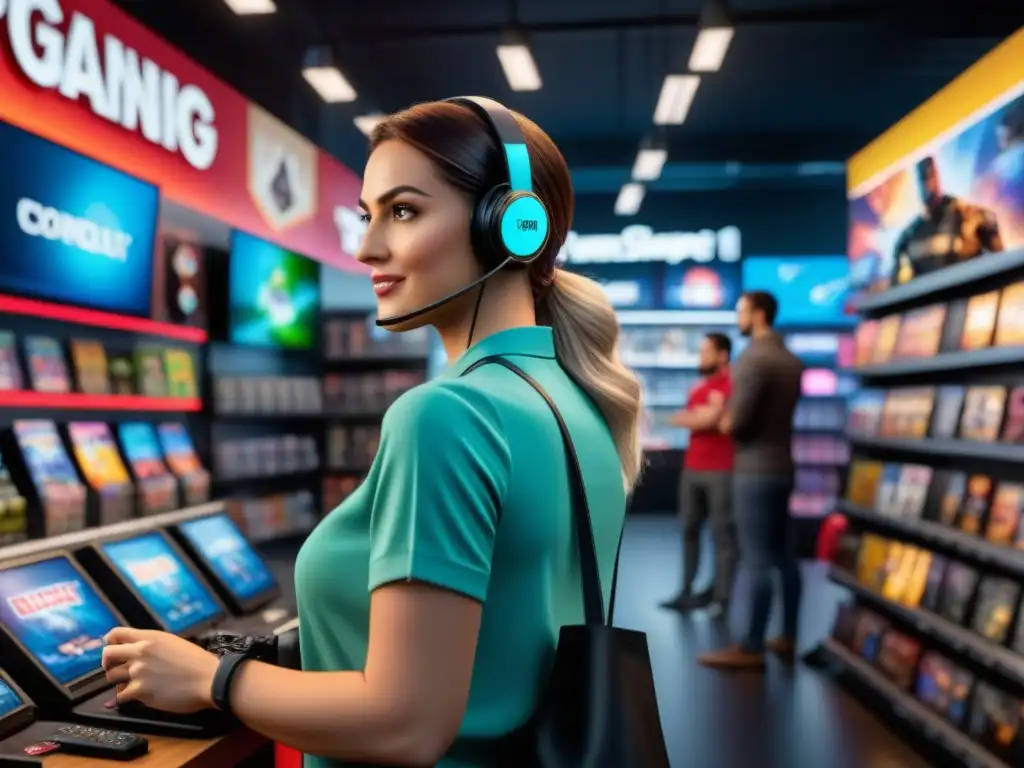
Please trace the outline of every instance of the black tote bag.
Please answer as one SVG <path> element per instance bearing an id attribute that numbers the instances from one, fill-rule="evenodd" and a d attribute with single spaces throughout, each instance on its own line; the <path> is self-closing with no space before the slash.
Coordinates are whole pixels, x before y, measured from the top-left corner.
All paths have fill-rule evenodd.
<path id="1" fill-rule="evenodd" d="M 562 626 L 550 677 L 534 714 L 528 723 L 500 743 L 486 763 L 509 768 L 669 768 L 670 764 L 661 725 L 647 640 L 644 632 L 613 627 L 621 537 L 617 553 L 608 614 L 606 618 L 588 501 L 579 461 L 567 427 L 555 403 L 534 378 L 501 356 L 488 356 L 468 368 L 462 375 L 488 364 L 501 365 L 519 376 L 538 392 L 553 413 L 563 438 L 571 490 L 573 522 L 580 558 L 585 625 Z"/>

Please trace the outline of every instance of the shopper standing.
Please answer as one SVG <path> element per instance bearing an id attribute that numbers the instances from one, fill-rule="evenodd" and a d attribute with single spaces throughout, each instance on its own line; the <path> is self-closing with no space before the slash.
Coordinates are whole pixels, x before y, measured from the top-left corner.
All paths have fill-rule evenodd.
<path id="1" fill-rule="evenodd" d="M 667 608 L 684 611 L 707 607 L 715 615 L 727 614 L 737 557 L 731 502 L 734 449 L 732 437 L 720 430 L 719 425 L 723 418 L 731 395 L 730 362 L 732 345 L 729 337 L 721 333 L 708 333 L 700 344 L 699 372 L 703 377 L 691 391 L 685 408 L 672 416 L 671 424 L 690 429 L 690 440 L 685 456 L 679 491 L 679 504 L 683 530 L 683 583 L 681 593 L 662 605 Z M 712 587 L 696 595 L 692 592 L 700 561 L 702 529 L 710 520 L 715 550 L 715 579 Z"/>
<path id="2" fill-rule="evenodd" d="M 803 363 L 787 349 L 772 328 L 778 311 L 778 301 L 768 292 L 753 291 L 743 294 L 737 306 L 739 331 L 751 341 L 733 369 L 731 404 L 720 426 L 724 432 L 732 434 L 736 448 L 733 491 L 735 520 L 742 556 L 750 571 L 750 613 L 748 629 L 741 642 L 722 650 L 702 655 L 699 661 L 706 666 L 726 668 L 763 668 L 765 649 L 791 659 L 794 654 L 802 586 L 797 555 L 789 517 L 789 499 L 795 479 L 791 450 L 793 418 L 800 392 Z M 781 579 L 784 622 L 782 636 L 765 641 L 773 597 L 773 574 L 777 572 Z"/>

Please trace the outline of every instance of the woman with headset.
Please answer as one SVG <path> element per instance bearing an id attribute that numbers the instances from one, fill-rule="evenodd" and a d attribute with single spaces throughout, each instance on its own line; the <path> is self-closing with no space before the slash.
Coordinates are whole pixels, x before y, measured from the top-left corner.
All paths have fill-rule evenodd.
<path id="1" fill-rule="evenodd" d="M 510 361 L 544 390 L 565 421 L 582 469 L 606 611 L 629 492 L 642 469 L 639 442 L 640 388 L 636 377 L 617 360 L 617 321 L 598 284 L 554 266 L 574 213 L 570 173 L 557 147 L 536 124 L 490 100 L 472 97 L 417 105 L 382 121 L 372 136 L 361 199 L 368 227 L 357 258 L 371 267 L 381 324 L 399 332 L 429 324 L 437 329 L 451 363 L 443 375 L 404 394 L 386 413 L 378 454 L 364 483 L 316 527 L 298 554 L 295 573 L 303 671 L 295 671 L 252 660 L 219 658 L 171 634 L 130 629 L 113 630 L 103 657 L 108 679 L 119 685 L 118 699 L 183 713 L 218 705 L 253 730 L 308 754 L 306 764 L 461 765 L 460 747 L 503 738 L 529 720 L 548 678 L 561 625 L 583 623 L 579 558 L 573 531 L 565 445 L 550 408 L 522 377 L 493 360 Z"/>

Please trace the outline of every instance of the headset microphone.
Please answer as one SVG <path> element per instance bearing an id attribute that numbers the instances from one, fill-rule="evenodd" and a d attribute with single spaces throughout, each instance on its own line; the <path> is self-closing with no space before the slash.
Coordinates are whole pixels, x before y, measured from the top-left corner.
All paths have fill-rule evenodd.
<path id="1" fill-rule="evenodd" d="M 467 285 L 437 301 L 402 315 L 377 319 L 376 325 L 386 327 L 401 324 L 439 308 L 478 287 L 510 264 L 529 264 L 542 253 L 547 242 L 549 227 L 548 213 L 542 201 L 533 193 L 530 160 L 525 138 L 518 124 L 510 112 L 498 102 L 484 97 L 458 97 L 446 100 L 468 107 L 485 121 L 501 145 L 509 180 L 490 189 L 475 205 L 471 223 L 471 236 L 474 253 L 484 269 L 483 275 Z"/>

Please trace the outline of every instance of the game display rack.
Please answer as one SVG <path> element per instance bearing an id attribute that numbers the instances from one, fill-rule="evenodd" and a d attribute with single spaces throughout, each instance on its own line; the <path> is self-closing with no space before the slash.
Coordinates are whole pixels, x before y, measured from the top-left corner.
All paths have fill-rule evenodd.
<path id="1" fill-rule="evenodd" d="M 208 338 L 204 329 L 0 294 L 0 546 L 105 525 L 206 500 L 205 473 L 194 454 L 186 458 L 181 444 L 177 454 L 192 465 L 179 464 L 180 474 L 163 478 L 162 485 L 138 470 L 148 465 L 135 463 L 137 443 L 127 442 L 134 428 L 178 430 L 187 440 L 190 424 L 203 407 L 197 379 L 200 345 Z M 165 450 L 158 443 L 148 457 L 163 465 Z"/>
<path id="2" fill-rule="evenodd" d="M 364 310 L 332 310 L 323 314 L 322 325 L 324 378 L 323 405 L 326 428 L 326 454 L 322 508 L 325 513 L 336 507 L 355 490 L 365 477 L 377 453 L 382 421 L 387 408 L 405 392 L 426 381 L 430 354 L 430 340 L 427 328 L 401 333 L 392 333 L 376 326 L 375 315 Z"/>
<path id="3" fill-rule="evenodd" d="M 999 768 L 1024 765 L 1024 373 L 1024 250 L 985 255 L 917 278 L 906 284 L 864 297 L 857 306 L 864 317 L 855 334 L 854 369 L 864 388 L 851 396 L 847 430 L 854 451 L 841 508 L 849 525 L 831 566 L 831 579 L 850 590 L 853 600 L 841 609 L 831 636 L 810 658 L 829 663 L 929 746 L 961 764 Z"/>

